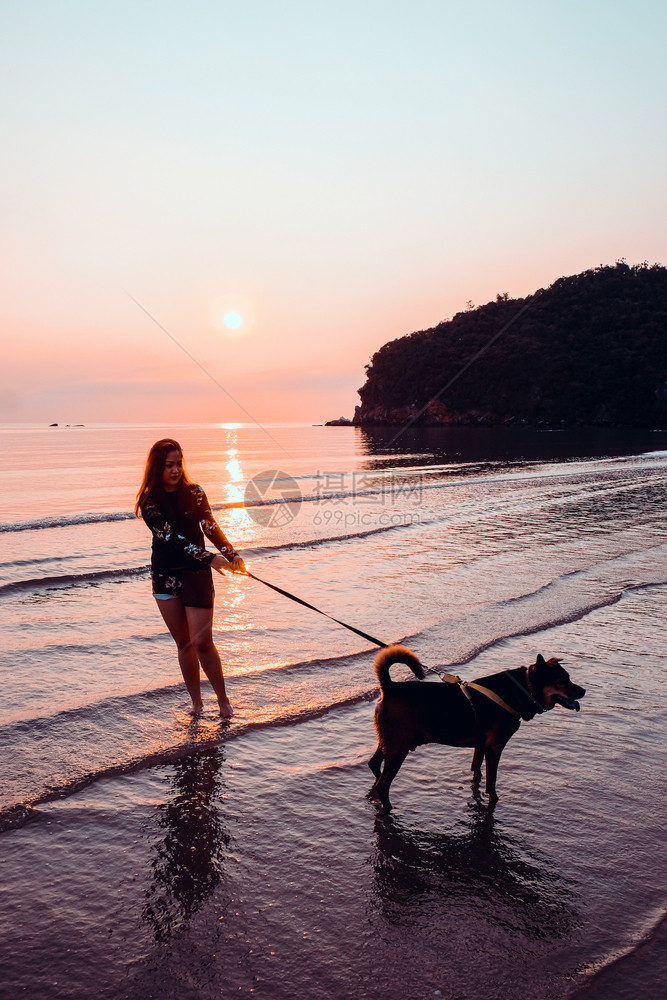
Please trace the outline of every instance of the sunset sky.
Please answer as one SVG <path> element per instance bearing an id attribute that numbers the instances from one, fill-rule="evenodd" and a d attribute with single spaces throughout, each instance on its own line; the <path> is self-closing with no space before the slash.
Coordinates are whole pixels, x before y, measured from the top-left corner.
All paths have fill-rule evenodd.
<path id="1" fill-rule="evenodd" d="M 243 0 L 137 0 L 100 4 L 85 0 L 24 0 L 3 5 L 0 69 L 3 90 L 1 183 L 2 227 L 0 420 L 6 422 L 233 421 L 323 420 L 352 413 L 367 362 L 383 343 L 507 292 L 513 297 L 529 293 L 561 276 L 622 259 L 667 263 L 667 141 L 665 129 L 667 5 L 661 1 L 569 0 L 560 3 L 432 0 Z M 231 392 L 241 409 L 198 366 Z"/>

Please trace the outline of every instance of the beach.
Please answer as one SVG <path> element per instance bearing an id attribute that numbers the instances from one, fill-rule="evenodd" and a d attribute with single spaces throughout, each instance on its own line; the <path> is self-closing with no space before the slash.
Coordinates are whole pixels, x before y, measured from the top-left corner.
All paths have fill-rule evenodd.
<path id="1" fill-rule="evenodd" d="M 150 535 L 130 514 L 146 451 L 163 428 L 4 428 L 2 434 L 11 472 L 0 512 L 0 590 L 5 636 L 0 752 L 3 764 L 0 918 L 4 934 L 0 991 L 57 998 L 224 997 L 249 993 L 285 1000 L 296 996 L 470 1000 L 485 998 L 655 997 L 665 971 L 664 770 L 665 702 L 661 689 L 667 626 L 666 528 L 667 433 L 597 431 L 577 435 L 421 429 L 394 440 L 391 429 L 372 433 L 353 428 L 271 427 L 271 440 L 256 427 L 203 425 L 169 429 L 182 442 L 191 477 L 204 486 L 222 526 L 256 575 L 386 642 L 404 641 L 428 666 L 473 678 L 556 655 L 586 692 L 579 713 L 556 710 L 522 725 L 501 759 L 495 809 L 470 785 L 470 751 L 442 746 L 422 747 L 410 755 L 392 786 L 393 813 L 386 817 L 370 799 L 375 648 L 350 631 L 247 578 L 225 576 L 216 581 L 215 631 L 236 716 L 221 722 L 208 686 L 204 716 L 191 721 L 173 647 L 153 606 L 147 569 Z M 243 506 L 246 483 L 254 477 L 261 485 L 252 517 Z M 271 469 L 297 482 L 301 498 L 281 494 Z"/>

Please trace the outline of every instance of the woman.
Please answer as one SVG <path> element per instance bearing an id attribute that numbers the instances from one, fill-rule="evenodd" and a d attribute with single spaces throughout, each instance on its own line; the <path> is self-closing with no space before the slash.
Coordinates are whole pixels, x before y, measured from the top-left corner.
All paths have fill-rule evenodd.
<path id="1" fill-rule="evenodd" d="M 200 685 L 200 664 L 214 689 L 222 718 L 231 718 L 233 711 L 226 693 L 220 658 L 212 637 L 213 597 L 212 569 L 244 571 L 245 565 L 214 519 L 204 491 L 190 480 L 184 468 L 182 448 L 174 439 L 162 439 L 153 445 L 148 455 L 143 480 L 137 496 L 135 514 L 142 517 L 153 534 L 151 568 L 153 594 L 163 618 L 177 646 L 179 663 L 192 704 L 191 714 L 198 715 L 203 709 Z M 205 549 L 204 534 L 221 551 L 221 555 L 210 553 Z"/>

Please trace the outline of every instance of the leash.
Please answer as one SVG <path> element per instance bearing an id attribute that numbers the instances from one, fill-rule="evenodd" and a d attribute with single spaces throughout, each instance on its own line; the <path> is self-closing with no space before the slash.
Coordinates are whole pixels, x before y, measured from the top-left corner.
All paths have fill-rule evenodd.
<path id="1" fill-rule="evenodd" d="M 332 616 L 306 601 L 275 585 L 257 576 L 245 568 L 242 573 L 287 598 L 323 616 L 381 648 L 385 648 L 389 645 L 361 630 Z M 473 708 L 472 701 L 468 688 L 472 688 L 483 694 L 513 716 L 520 717 L 519 713 L 494 692 L 487 688 L 474 682 L 465 682 L 459 676 L 448 673 L 441 673 L 434 668 L 423 665 L 426 672 L 436 674 L 443 682 L 457 684 Z M 532 695 L 508 673 L 517 686 L 532 700 L 541 712 L 542 708 Z"/>
<path id="2" fill-rule="evenodd" d="M 389 644 L 385 643 L 361 630 L 332 616 L 304 600 L 269 582 L 260 578 L 245 568 L 244 574 L 261 583 L 274 591 L 291 600 L 325 617 L 374 644 L 382 648 L 386 648 Z"/>

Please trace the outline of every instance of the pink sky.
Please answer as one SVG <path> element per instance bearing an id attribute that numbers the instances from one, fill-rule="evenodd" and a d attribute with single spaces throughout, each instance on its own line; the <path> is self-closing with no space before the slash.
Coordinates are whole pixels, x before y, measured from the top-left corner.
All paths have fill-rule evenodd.
<path id="1" fill-rule="evenodd" d="M 71 422 L 246 420 L 239 409 L 131 299 L 131 295 L 258 421 L 319 421 L 352 413 L 366 365 L 381 344 L 506 292 L 523 296 L 563 275 L 617 260 L 667 262 L 665 131 L 656 127 L 664 110 L 666 9 L 659 3 L 568 2 L 558 5 L 422 2 L 313 4 L 302 2 L 172 6 L 119 2 L 108 9 L 78 1 L 64 6 L 27 0 L 7 13 L 0 64 L 9 101 L 3 116 L 2 253 L 0 421 Z M 227 331 L 220 317 L 231 308 L 244 318 L 238 334 Z"/>

